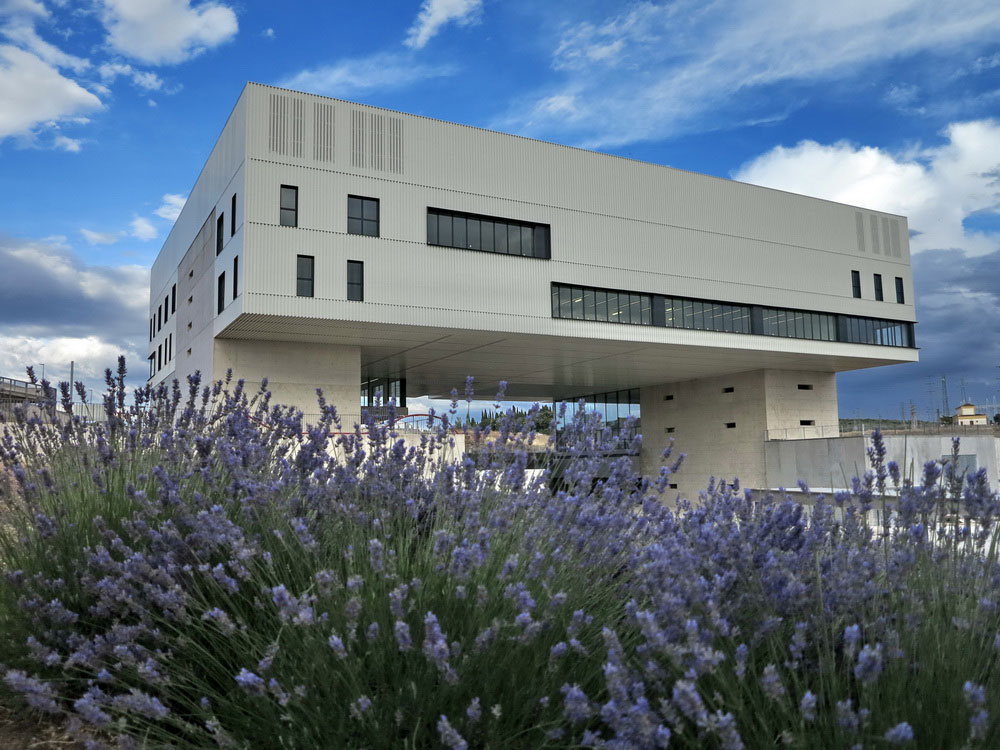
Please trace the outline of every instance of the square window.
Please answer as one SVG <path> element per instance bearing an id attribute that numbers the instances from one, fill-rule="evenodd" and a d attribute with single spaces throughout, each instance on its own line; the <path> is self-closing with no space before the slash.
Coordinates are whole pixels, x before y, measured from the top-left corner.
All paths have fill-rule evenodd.
<path id="1" fill-rule="evenodd" d="M 348 195 L 348 233 L 374 237 L 380 236 L 379 199 Z"/>

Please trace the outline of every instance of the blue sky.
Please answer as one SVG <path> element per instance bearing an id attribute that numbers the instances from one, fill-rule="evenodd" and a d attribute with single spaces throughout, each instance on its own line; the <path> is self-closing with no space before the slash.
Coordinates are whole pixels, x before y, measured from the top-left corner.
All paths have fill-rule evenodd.
<path id="1" fill-rule="evenodd" d="M 973 401 L 1000 400 L 1000 13 L 1000 3 L 963 0 L 688 2 L 425 0 L 371 3 L 275 3 L 175 0 L 0 0 L 0 374 L 19 376 L 25 365 L 46 363 L 46 375 L 67 378 L 69 359 L 89 384 L 124 351 L 139 384 L 143 379 L 148 269 L 245 81 L 275 84 L 733 178 L 909 216 L 922 362 L 839 376 L 842 416 L 899 416 L 901 404 L 913 401 L 923 417 L 941 404 L 937 383 L 946 374 L 953 406 L 964 392 Z"/>

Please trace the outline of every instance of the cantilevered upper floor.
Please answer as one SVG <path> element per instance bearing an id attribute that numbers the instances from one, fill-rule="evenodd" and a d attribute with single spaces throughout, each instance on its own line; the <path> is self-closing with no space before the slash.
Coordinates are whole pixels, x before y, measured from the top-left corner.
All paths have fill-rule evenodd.
<path id="1" fill-rule="evenodd" d="M 359 347 L 362 378 L 406 376 L 410 393 L 440 393 L 474 373 L 483 381 L 508 379 L 512 396 L 563 397 L 765 368 L 833 372 L 917 359 L 907 223 L 904 217 L 462 125 L 256 84 L 246 85 L 152 270 L 150 320 L 151 378 L 212 371 L 216 339 L 298 342 Z"/>

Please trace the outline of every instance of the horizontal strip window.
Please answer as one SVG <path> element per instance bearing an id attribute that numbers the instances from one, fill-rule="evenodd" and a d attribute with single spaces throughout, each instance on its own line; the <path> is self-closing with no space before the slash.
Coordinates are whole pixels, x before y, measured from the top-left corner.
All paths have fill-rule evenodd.
<path id="1" fill-rule="evenodd" d="M 552 288 L 552 317 L 629 324 L 652 325 L 653 321 L 652 308 L 652 295 L 583 287 L 573 287 L 553 283 Z"/>
<path id="2" fill-rule="evenodd" d="M 837 341 L 837 317 L 831 314 L 769 308 L 761 308 L 762 316 L 762 327 L 760 333 L 765 335 L 825 341 Z"/>
<path id="3" fill-rule="evenodd" d="M 679 298 L 667 297 L 664 300 L 664 313 L 665 325 L 669 327 L 741 333 L 751 333 L 751 308 L 747 306 Z"/>
<path id="4" fill-rule="evenodd" d="M 450 247 L 526 257 L 551 259 L 550 236 L 550 226 L 546 225 L 433 208 L 427 208 L 427 242 L 431 245 Z"/>
<path id="5" fill-rule="evenodd" d="M 810 340 L 868 344 L 909 348 L 916 347 L 912 323 L 837 314 L 746 305 L 568 285 L 554 282 L 551 287 L 551 311 L 554 318 L 585 320 L 794 338 Z"/>

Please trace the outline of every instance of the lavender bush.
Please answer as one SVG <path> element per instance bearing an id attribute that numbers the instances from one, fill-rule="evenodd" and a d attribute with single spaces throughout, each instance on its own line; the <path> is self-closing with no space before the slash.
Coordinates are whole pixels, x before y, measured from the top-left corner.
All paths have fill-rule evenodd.
<path id="1" fill-rule="evenodd" d="M 321 420 L 307 427 L 293 410 L 271 405 L 265 389 L 249 395 L 239 381 L 140 389 L 127 407 L 123 364 L 108 376 L 107 423 L 22 418 L 4 425 L 0 457 L 0 660 L 9 694 L 38 710 L 64 715 L 90 744 L 180 748 L 475 747 L 996 747 L 1000 626 L 996 518 L 1000 505 L 981 472 L 963 479 L 948 464 L 929 463 L 917 482 L 902 478 L 873 434 L 871 473 L 857 480 L 852 493 L 804 506 L 786 499 L 752 497 L 733 484 L 712 483 L 695 504 L 662 502 L 674 463 L 655 482 L 638 476 L 629 455 L 608 462 L 601 450 L 616 439 L 580 411 L 546 459 L 560 462 L 560 482 L 527 471 L 534 412 L 493 429 L 466 435 L 468 452 L 457 458 L 452 448 L 455 409 L 410 448 L 387 426 L 371 425 L 343 433 L 334 408 L 320 398 Z"/>

